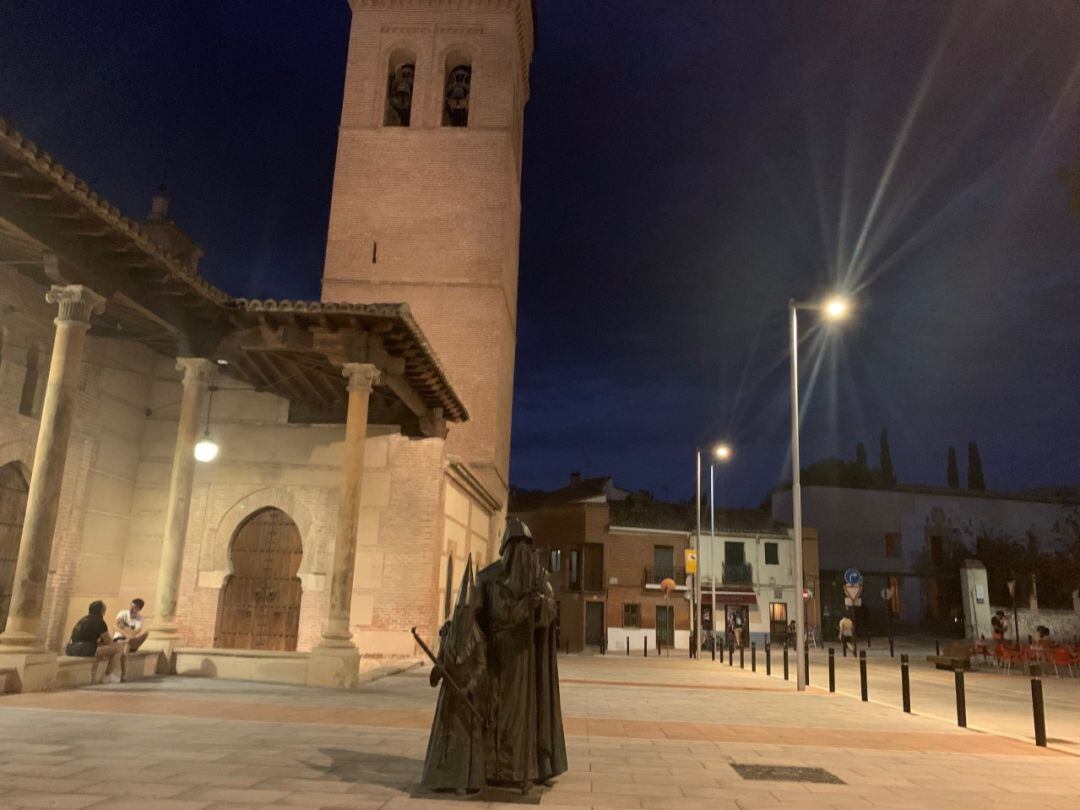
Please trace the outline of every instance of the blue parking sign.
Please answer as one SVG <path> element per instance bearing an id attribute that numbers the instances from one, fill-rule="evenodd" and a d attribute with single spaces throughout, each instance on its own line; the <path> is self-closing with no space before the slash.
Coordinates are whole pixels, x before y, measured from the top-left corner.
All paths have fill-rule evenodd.
<path id="1" fill-rule="evenodd" d="M 862 584 L 862 577 L 860 572 L 854 568 L 849 568 L 843 573 L 844 580 L 847 585 L 857 586 Z"/>

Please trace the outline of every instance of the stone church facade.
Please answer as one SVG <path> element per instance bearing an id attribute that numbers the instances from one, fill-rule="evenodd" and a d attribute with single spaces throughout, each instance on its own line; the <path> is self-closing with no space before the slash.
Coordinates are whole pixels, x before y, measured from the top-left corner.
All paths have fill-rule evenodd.
<path id="1" fill-rule="evenodd" d="M 163 193 L 144 222 L 132 222 L 3 120 L 0 124 L 0 670 L 14 671 L 23 690 L 67 682 L 75 664 L 60 654 L 71 627 L 94 598 L 106 601 L 110 616 L 135 597 L 146 599 L 151 640 L 172 667 L 327 685 L 355 684 L 359 657 L 415 657 L 412 626 L 431 637 L 446 613 L 452 585 L 470 553 L 479 565 L 491 560 L 505 519 L 515 332 L 522 118 L 532 49 L 533 20 L 530 0 L 355 0 L 321 303 L 234 299 L 198 276 L 199 249 L 170 218 Z M 213 462 L 195 462 L 194 445 L 206 434 L 221 448 Z"/>

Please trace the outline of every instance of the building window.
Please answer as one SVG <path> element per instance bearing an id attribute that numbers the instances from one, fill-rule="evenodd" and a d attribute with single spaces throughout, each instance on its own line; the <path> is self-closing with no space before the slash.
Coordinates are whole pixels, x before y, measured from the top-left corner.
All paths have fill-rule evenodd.
<path id="1" fill-rule="evenodd" d="M 659 582 L 665 578 L 672 578 L 675 576 L 674 565 L 674 548 L 671 546 L 654 546 L 654 559 L 653 561 L 654 569 L 652 581 Z"/>
<path id="2" fill-rule="evenodd" d="M 571 549 L 569 553 L 569 587 L 574 588 L 579 586 L 580 570 L 580 549 Z"/>
<path id="3" fill-rule="evenodd" d="M 779 544 L 774 542 L 764 542 L 764 551 L 765 563 L 768 565 L 779 565 Z"/>
<path id="4" fill-rule="evenodd" d="M 561 549 L 554 549 L 550 551 L 550 572 L 555 573 L 561 571 Z"/>
<path id="5" fill-rule="evenodd" d="M 450 127 L 464 127 L 468 126 L 472 69 L 470 57 L 459 51 L 451 51 L 446 58 L 444 70 L 444 85 L 442 125 Z"/>
<path id="6" fill-rule="evenodd" d="M 388 79 L 386 101 L 384 111 L 384 126 L 397 126 L 406 127 L 410 126 L 415 76 L 415 55 L 405 50 L 397 50 L 391 54 L 388 66 Z"/>
<path id="7" fill-rule="evenodd" d="M 884 546 L 885 550 L 884 555 L 887 558 L 901 558 L 901 535 L 898 533 L 886 533 L 884 537 Z"/>
<path id="8" fill-rule="evenodd" d="M 627 628 L 640 628 L 640 605 L 636 603 L 627 603 L 623 605 L 623 626 Z"/>

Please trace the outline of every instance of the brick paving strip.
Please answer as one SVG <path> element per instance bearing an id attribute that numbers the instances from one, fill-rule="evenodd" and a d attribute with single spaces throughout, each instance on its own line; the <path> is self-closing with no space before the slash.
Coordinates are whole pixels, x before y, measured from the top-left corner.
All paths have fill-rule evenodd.
<path id="1" fill-rule="evenodd" d="M 1071 756 L 1055 749 L 1040 749 L 1020 741 L 976 732 L 891 732 L 801 726 L 726 724 L 687 722 L 645 721 L 567 716 L 564 723 L 569 737 L 597 737 L 681 741 L 721 742 L 909 752 L 1044 757 Z M 103 690 L 82 690 L 5 696 L 0 707 L 59 711 L 194 718 L 236 721 L 429 730 L 433 713 L 429 710 L 383 709 L 336 706 L 308 706 L 242 701 L 195 699 L 172 696 L 113 693 Z"/>

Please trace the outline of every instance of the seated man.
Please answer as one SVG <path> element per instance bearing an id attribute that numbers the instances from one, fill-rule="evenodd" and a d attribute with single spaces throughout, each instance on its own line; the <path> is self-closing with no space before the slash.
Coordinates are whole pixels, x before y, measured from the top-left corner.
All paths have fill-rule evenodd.
<path id="1" fill-rule="evenodd" d="M 113 673 L 117 666 L 121 662 L 124 650 L 124 643 L 112 641 L 109 636 L 108 627 L 103 618 L 106 607 L 104 602 L 97 600 L 89 605 L 88 614 L 77 622 L 73 629 L 70 640 L 65 649 L 65 654 L 71 656 L 107 659 L 108 663 L 101 682 L 114 682 L 120 676 Z"/>
<path id="2" fill-rule="evenodd" d="M 127 669 L 127 654 L 136 652 L 148 636 L 148 631 L 143 631 L 143 620 L 141 616 L 141 611 L 145 603 L 140 597 L 132 600 L 129 609 L 121 611 L 116 615 L 116 630 L 113 635 L 113 641 L 125 643 L 126 647 L 124 654 L 121 658 L 121 681 L 126 681 Z"/>

